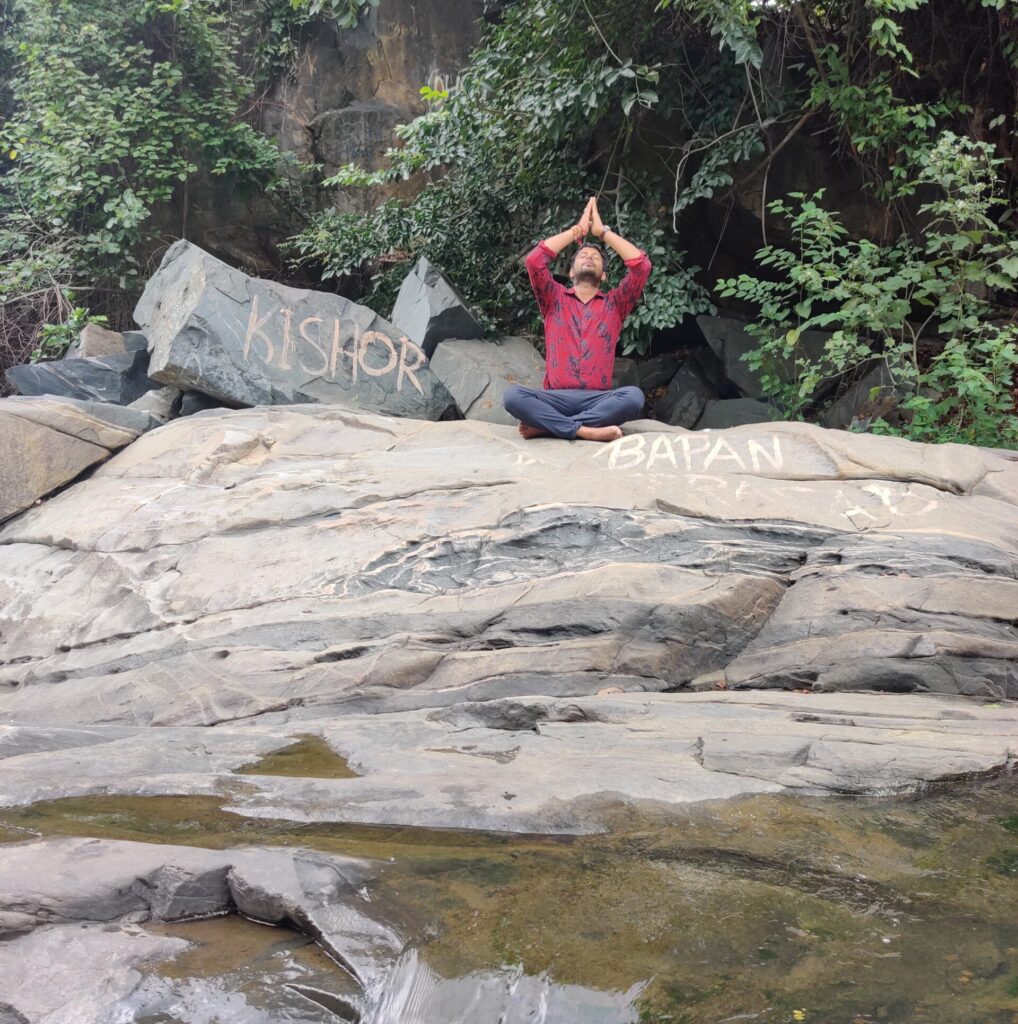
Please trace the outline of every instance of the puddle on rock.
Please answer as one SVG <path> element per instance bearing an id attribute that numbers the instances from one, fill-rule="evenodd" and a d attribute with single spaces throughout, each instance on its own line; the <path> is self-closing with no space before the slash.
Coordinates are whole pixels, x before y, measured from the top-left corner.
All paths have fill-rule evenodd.
<path id="1" fill-rule="evenodd" d="M 0 823 L 50 835 L 78 835 L 228 848 L 251 843 L 306 847 L 383 862 L 370 894 L 376 907 L 399 914 L 405 933 L 428 967 L 447 979 L 517 964 L 531 977 L 545 973 L 557 983 L 623 993 L 636 983 L 652 979 L 641 999 L 641 1024 L 707 1024 L 751 1020 L 760 1024 L 1018 1024 L 1018 787 L 1009 779 L 904 801 L 763 797 L 692 806 L 679 822 L 628 818 L 624 832 L 564 839 L 246 819 L 222 810 L 222 801 L 210 798 L 82 797 L 0 812 Z"/>
<path id="2" fill-rule="evenodd" d="M 182 938 L 193 945 L 173 959 L 146 966 L 140 986 L 116 1006 L 117 1019 L 137 1024 L 315 1024 L 355 1018 L 356 1014 L 339 1015 L 342 1010 L 353 1006 L 358 994 L 355 984 L 307 937 L 291 929 L 259 924 L 234 915 L 197 921 L 143 925 L 152 934 Z"/>
<path id="3" fill-rule="evenodd" d="M 350 767 L 346 759 L 337 753 L 319 736 L 308 734 L 295 736 L 296 742 L 282 749 L 270 753 L 256 762 L 235 769 L 235 774 L 337 779 L 359 777 Z"/>

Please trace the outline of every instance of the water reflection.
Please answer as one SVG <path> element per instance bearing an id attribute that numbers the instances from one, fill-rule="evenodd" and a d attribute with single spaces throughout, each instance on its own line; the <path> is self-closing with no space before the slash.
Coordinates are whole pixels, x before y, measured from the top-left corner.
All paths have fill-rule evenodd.
<path id="1" fill-rule="evenodd" d="M 441 978 L 412 950 L 402 956 L 394 969 L 382 982 L 378 991 L 366 993 L 368 1009 L 363 1024 L 479 1024 L 491 1021 L 500 1024 L 634 1024 L 640 1017 L 635 1003 L 645 987 L 643 983 L 632 985 L 627 992 L 599 991 L 575 985 L 556 984 L 545 973 L 535 976 L 526 975 L 520 967 L 473 973 L 454 979 Z"/>

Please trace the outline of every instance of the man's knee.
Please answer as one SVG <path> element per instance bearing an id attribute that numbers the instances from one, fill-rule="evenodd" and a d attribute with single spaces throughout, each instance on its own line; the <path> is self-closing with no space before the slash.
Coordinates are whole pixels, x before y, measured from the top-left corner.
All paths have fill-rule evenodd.
<path id="1" fill-rule="evenodd" d="M 509 385 L 504 393 L 503 398 L 503 404 L 506 411 L 516 418 L 521 419 L 520 413 L 525 403 L 527 396 L 527 389 L 519 385 Z"/>
<path id="2" fill-rule="evenodd" d="M 627 419 L 637 418 L 642 414 L 646 400 L 643 391 L 637 386 L 627 386 L 615 390 L 618 400 L 625 410 Z"/>

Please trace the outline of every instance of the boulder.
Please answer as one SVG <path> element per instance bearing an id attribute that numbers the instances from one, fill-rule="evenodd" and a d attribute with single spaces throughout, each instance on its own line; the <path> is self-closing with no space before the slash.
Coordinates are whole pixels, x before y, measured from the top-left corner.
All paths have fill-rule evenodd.
<path id="1" fill-rule="evenodd" d="M 373 415 L 333 405 L 208 411 L 149 432 L 82 483 L 0 528 L 0 710 L 0 805 L 98 793 L 219 795 L 236 815 L 531 832 L 602 829 L 612 800 L 678 814 L 688 803 L 759 792 L 913 792 L 935 780 L 991 775 L 1010 763 L 1018 729 L 1014 707 L 982 707 L 1018 697 L 1018 551 L 1011 510 L 1018 506 L 1018 462 L 974 447 L 930 445 L 784 422 L 703 432 L 648 427 L 608 444 L 521 439 L 513 427 L 481 422 L 433 423 Z M 247 775 L 240 787 L 234 770 L 308 732 L 344 756 L 357 777 L 299 778 Z M 262 886 L 244 890 L 263 914 Z"/>
<path id="2" fill-rule="evenodd" d="M 495 423 L 516 424 L 515 419 L 503 408 L 502 399 L 506 388 L 511 384 L 541 388 L 545 370 L 544 361 L 529 339 L 522 337 L 507 337 L 494 341 L 463 339 L 445 340 L 440 343 L 431 358 L 431 367 L 437 378 L 446 386 L 467 419 L 477 419 Z"/>
<path id="3" fill-rule="evenodd" d="M 725 374 L 744 397 L 762 400 L 767 397 L 761 384 L 759 373 L 751 368 L 743 357 L 758 347 L 758 340 L 746 332 L 746 322 L 729 318 L 702 315 L 696 318 L 711 350 L 724 366 Z M 804 355 L 812 360 L 820 359 L 830 333 L 808 330 L 801 333 L 794 354 L 776 368 L 777 376 L 784 381 L 794 380 L 794 356 Z"/>
<path id="4" fill-rule="evenodd" d="M 146 392 L 161 387 L 158 382 L 148 377 L 149 356 L 145 350 L 139 350 L 84 358 L 69 358 L 55 361 L 27 364 L 10 368 L 6 373 L 7 380 L 20 394 L 28 396 L 49 395 L 121 405 L 128 405 Z"/>
<path id="5" fill-rule="evenodd" d="M 150 373 L 155 380 L 185 390 L 197 390 L 230 406 L 318 403 L 346 403 L 364 409 L 432 420 L 458 416 L 452 397 L 432 373 L 423 350 L 368 308 L 333 294 L 296 289 L 249 277 L 182 239 L 168 249 L 159 268 L 147 284 L 134 313 L 149 340 L 151 355 Z"/>
<path id="6" fill-rule="evenodd" d="M 702 414 L 696 422 L 696 429 L 722 429 L 749 424 L 773 422 L 778 417 L 774 409 L 765 402 L 749 398 L 706 401 Z"/>
<path id="7" fill-rule="evenodd" d="M 402 283 L 391 316 L 392 324 L 420 346 L 428 357 L 432 357 L 438 344 L 446 339 L 479 339 L 483 337 L 483 329 L 461 296 L 443 274 L 422 256 Z"/>
<path id="8" fill-rule="evenodd" d="M 690 356 L 682 365 L 667 387 L 666 391 L 656 405 L 655 413 L 663 422 L 690 429 L 696 424 L 708 402 L 715 401 L 718 397 L 715 390 L 706 378 L 699 362 Z"/>
<path id="9" fill-rule="evenodd" d="M 636 359 L 620 356 L 615 359 L 613 368 L 612 387 L 617 388 L 624 386 L 637 386 L 636 365 Z"/>
<path id="10" fill-rule="evenodd" d="M 128 444 L 157 422 L 142 412 L 100 403 L 43 397 L 12 397 L 0 400 L 0 522 L 15 515 Z"/>
<path id="11" fill-rule="evenodd" d="M 64 358 L 90 358 L 107 355 L 143 350 L 147 348 L 147 339 L 139 332 L 120 332 L 109 330 L 93 323 L 82 329 L 76 342 L 72 344 Z"/>
<path id="12" fill-rule="evenodd" d="M 162 422 L 167 422 L 177 414 L 181 406 L 182 396 L 180 391 L 171 387 L 164 387 L 147 392 L 128 406 L 130 408 L 145 412 L 150 414 Z"/>
<path id="13" fill-rule="evenodd" d="M 624 382 L 638 386 L 647 394 L 660 387 L 667 385 L 678 370 L 682 362 L 681 358 L 673 353 L 667 353 L 639 361 L 635 361 L 635 380 Z"/>

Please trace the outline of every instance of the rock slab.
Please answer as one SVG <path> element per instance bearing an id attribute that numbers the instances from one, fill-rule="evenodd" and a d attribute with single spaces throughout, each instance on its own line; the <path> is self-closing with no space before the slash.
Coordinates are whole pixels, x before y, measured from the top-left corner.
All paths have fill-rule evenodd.
<path id="1" fill-rule="evenodd" d="M 479 339 L 483 337 L 483 328 L 460 294 L 438 269 L 422 256 L 402 283 L 391 316 L 392 323 L 423 349 L 428 358 L 432 357 L 438 344 L 447 339 Z"/>
<path id="2" fill-rule="evenodd" d="M 152 378 L 184 391 L 195 390 L 231 406 L 319 403 L 339 403 L 400 416 L 434 420 L 458 416 L 452 397 L 432 373 L 423 350 L 371 310 L 336 295 L 290 288 L 272 282 L 251 278 L 182 239 L 168 249 L 159 268 L 147 284 L 133 315 L 149 339 Z"/>
<path id="3" fill-rule="evenodd" d="M 107 404 L 46 397 L 11 397 L 0 401 L 0 521 L 10 518 L 126 445 L 158 422 L 146 414 Z"/>
<path id="4" fill-rule="evenodd" d="M 10 368 L 6 373 L 7 380 L 24 396 L 50 395 L 88 401 L 96 401 L 120 405 L 127 405 L 139 398 L 146 392 L 158 388 L 160 383 L 148 377 L 149 356 L 145 350 L 122 352 L 87 358 L 73 358 L 22 365 Z"/>
<path id="5" fill-rule="evenodd" d="M 541 389 L 545 370 L 544 361 L 529 339 L 522 337 L 507 337 L 494 341 L 459 339 L 441 341 L 431 358 L 432 370 L 448 389 L 466 418 L 510 425 L 517 422 L 503 407 L 503 395 L 511 383 Z"/>

